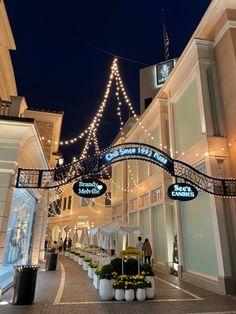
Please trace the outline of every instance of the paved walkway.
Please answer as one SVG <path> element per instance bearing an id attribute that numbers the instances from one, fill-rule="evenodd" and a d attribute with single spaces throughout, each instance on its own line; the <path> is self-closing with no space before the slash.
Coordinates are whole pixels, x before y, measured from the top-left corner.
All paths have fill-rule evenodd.
<path id="1" fill-rule="evenodd" d="M 27 306 L 18 306 L 10 304 L 12 291 L 9 291 L 0 298 L 0 314 L 28 313 L 59 314 L 66 313 L 70 314 L 77 313 L 94 313 L 99 314 L 112 313 L 123 314 L 128 313 L 130 314 L 135 313 L 139 314 L 146 313 L 162 313 L 160 314 L 171 313 L 175 314 L 184 313 L 192 313 L 196 314 L 201 313 L 236 314 L 236 297 L 222 296 L 214 293 L 186 283 L 173 276 L 161 273 L 157 273 L 155 279 L 156 290 L 154 300 L 140 302 L 136 301 L 130 302 L 124 301 L 120 302 L 114 301 L 101 301 L 98 292 L 94 287 L 91 280 L 81 266 L 67 257 L 60 256 L 57 269 L 56 271 L 44 271 L 41 269 L 38 273 L 37 283 L 34 304 Z"/>

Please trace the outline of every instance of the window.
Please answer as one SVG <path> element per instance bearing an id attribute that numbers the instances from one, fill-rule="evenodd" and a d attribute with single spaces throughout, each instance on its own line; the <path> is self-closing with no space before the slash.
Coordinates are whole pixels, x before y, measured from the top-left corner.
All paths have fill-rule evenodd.
<path id="1" fill-rule="evenodd" d="M 130 211 L 132 211 L 137 209 L 137 198 L 134 198 L 136 199 L 130 200 Z"/>
<path id="2" fill-rule="evenodd" d="M 144 106 L 146 110 L 147 109 L 149 105 L 150 105 L 152 101 L 152 97 L 148 97 L 150 98 L 145 98 L 144 102 Z"/>
<path id="3" fill-rule="evenodd" d="M 65 197 L 63 201 L 63 210 L 66 210 L 67 198 Z"/>
<path id="4" fill-rule="evenodd" d="M 71 209 L 72 203 L 72 196 L 69 196 L 68 201 L 68 210 Z"/>
<path id="5" fill-rule="evenodd" d="M 106 192 L 105 195 L 105 207 L 111 207 L 111 192 Z"/>
<path id="6" fill-rule="evenodd" d="M 158 188 L 157 188 L 151 191 L 151 203 L 154 203 L 162 200 L 162 188 L 160 187 Z"/>
<path id="7" fill-rule="evenodd" d="M 87 207 L 89 205 L 89 201 L 85 198 L 79 197 L 79 207 Z"/>
<path id="8" fill-rule="evenodd" d="M 147 192 L 146 194 L 145 194 L 140 197 L 141 201 L 141 207 L 144 207 L 148 205 L 149 204 L 149 200 L 148 197 L 149 196 Z"/>

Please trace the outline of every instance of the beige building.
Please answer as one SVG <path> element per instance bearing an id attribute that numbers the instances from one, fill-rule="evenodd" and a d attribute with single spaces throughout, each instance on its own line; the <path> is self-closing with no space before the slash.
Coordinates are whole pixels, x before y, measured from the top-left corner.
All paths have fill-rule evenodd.
<path id="1" fill-rule="evenodd" d="M 236 151 L 235 139 L 236 135 L 235 113 L 236 103 L 235 91 L 236 69 L 235 65 L 236 53 L 236 2 L 232 0 L 213 0 L 179 59 L 167 80 L 136 124 L 125 136 L 125 142 L 137 142 L 150 144 L 164 151 L 174 158 L 185 162 L 201 172 L 217 177 L 236 177 L 235 155 Z M 167 195 L 168 186 L 176 181 L 159 167 L 147 162 L 134 160 L 120 163 L 113 166 L 113 179 L 116 184 L 112 186 L 112 216 L 116 219 L 126 219 L 132 223 L 140 225 L 143 238 L 149 238 L 153 249 L 153 256 L 154 268 L 168 273 L 173 266 L 173 248 L 175 234 L 178 241 L 178 275 L 185 280 L 222 293 L 235 293 L 236 273 L 236 218 L 235 199 L 215 197 L 200 190 L 197 198 L 188 202 L 173 201 Z M 137 244 L 137 239 L 131 236 L 128 244 Z"/>
<path id="2" fill-rule="evenodd" d="M 60 137 L 60 133 L 63 113 L 57 113 L 43 112 L 32 110 L 27 110 L 27 104 L 24 97 L 17 96 L 16 84 L 10 56 L 9 50 L 15 49 L 15 45 L 3 0 L 0 3 L 0 51 L 1 55 L 0 64 L 0 294 L 11 284 L 13 276 L 13 266 L 23 264 L 37 264 L 39 260 L 44 258 L 44 242 L 46 233 L 49 199 L 50 195 L 47 191 L 32 189 L 16 189 L 15 186 L 18 167 L 29 168 L 48 168 L 50 165 L 54 167 L 58 158 L 58 145 Z"/>

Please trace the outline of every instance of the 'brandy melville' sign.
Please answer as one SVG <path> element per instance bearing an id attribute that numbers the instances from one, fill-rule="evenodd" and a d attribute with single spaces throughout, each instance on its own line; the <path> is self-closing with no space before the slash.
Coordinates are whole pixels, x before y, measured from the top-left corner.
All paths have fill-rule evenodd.
<path id="1" fill-rule="evenodd" d="M 91 198 L 98 197 L 102 195 L 106 192 L 107 186 L 101 181 L 97 179 L 85 179 L 79 181 L 74 184 L 73 189 L 76 194 L 81 197 L 87 198 Z"/>
<path id="2" fill-rule="evenodd" d="M 198 193 L 197 189 L 193 186 L 189 184 L 185 183 L 177 183 L 169 186 L 168 191 L 167 190 L 168 195 L 171 199 L 183 201 L 188 201 L 193 199 L 197 197 Z"/>

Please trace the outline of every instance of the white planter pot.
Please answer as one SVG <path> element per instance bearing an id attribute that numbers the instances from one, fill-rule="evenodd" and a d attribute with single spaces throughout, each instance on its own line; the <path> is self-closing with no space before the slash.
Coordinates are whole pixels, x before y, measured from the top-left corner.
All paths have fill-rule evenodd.
<path id="1" fill-rule="evenodd" d="M 89 278 L 93 278 L 93 273 L 92 268 L 88 266 L 88 274 Z"/>
<path id="2" fill-rule="evenodd" d="M 113 286 L 114 279 L 109 280 L 107 279 L 100 279 L 99 294 L 102 300 L 112 300 L 114 297 L 115 292 Z"/>
<path id="3" fill-rule="evenodd" d="M 64 253 L 67 258 L 69 256 L 69 252 L 67 251 L 64 252 Z"/>
<path id="4" fill-rule="evenodd" d="M 146 292 L 145 288 L 138 288 L 136 291 L 136 299 L 139 301 L 144 301 L 146 297 Z"/>
<path id="5" fill-rule="evenodd" d="M 100 281 L 100 276 L 99 276 L 94 273 L 93 282 L 94 287 L 97 289 L 99 289 Z"/>
<path id="6" fill-rule="evenodd" d="M 152 286 L 153 287 L 147 289 L 152 289 L 152 294 L 151 291 L 149 295 L 151 295 L 149 296 L 153 295 L 152 297 L 148 297 L 146 298 L 150 299 L 154 298 L 155 292 L 155 281 L 154 276 L 145 276 L 145 280 L 148 281 L 150 281 Z"/>
<path id="7" fill-rule="evenodd" d="M 88 271 L 88 266 L 89 262 L 87 262 L 83 261 L 83 269 L 86 271 Z"/>
<path id="8" fill-rule="evenodd" d="M 83 258 L 79 257 L 78 262 L 80 265 L 83 265 Z"/>
<path id="9" fill-rule="evenodd" d="M 74 261 L 77 262 L 78 262 L 78 255 L 75 255 L 74 253 Z"/>
<path id="10" fill-rule="evenodd" d="M 69 253 L 69 255 L 70 259 L 74 259 L 74 254 L 73 253 Z"/>
<path id="11" fill-rule="evenodd" d="M 154 297 L 154 288 L 150 287 L 146 287 L 146 298 L 149 299 L 153 299 Z"/>
<path id="12" fill-rule="evenodd" d="M 133 301 L 135 297 L 134 289 L 127 289 L 129 290 L 125 290 L 125 300 L 128 301 Z"/>
<path id="13" fill-rule="evenodd" d="M 124 300 L 125 296 L 125 292 L 124 289 L 115 289 L 115 298 L 117 301 L 121 301 Z"/>

